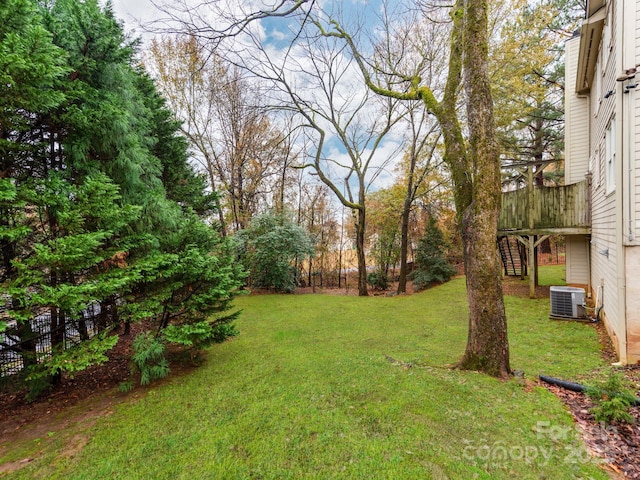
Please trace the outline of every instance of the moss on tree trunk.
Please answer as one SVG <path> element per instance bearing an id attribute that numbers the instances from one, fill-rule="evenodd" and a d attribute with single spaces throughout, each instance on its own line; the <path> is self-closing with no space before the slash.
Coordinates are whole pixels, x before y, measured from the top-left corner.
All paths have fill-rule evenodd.
<path id="1" fill-rule="evenodd" d="M 427 110 L 435 115 L 440 125 L 445 145 L 444 160 L 450 170 L 454 187 L 454 199 L 462 232 L 469 307 L 469 337 L 465 353 L 459 364 L 460 368 L 478 370 L 491 375 L 504 377 L 510 374 L 506 317 L 501 287 L 501 272 L 496 249 L 498 217 L 501 199 L 499 152 L 496 138 L 488 70 L 487 4 L 485 0 L 457 0 L 451 11 L 452 26 L 447 79 L 442 100 L 438 102 L 429 86 L 420 86 L 421 78 L 417 76 L 411 78 L 411 86 L 408 91 L 394 91 L 375 83 L 351 36 L 337 24 L 332 24 L 336 31 L 329 33 L 320 28 L 323 35 L 343 38 L 354 55 L 368 87 L 380 95 L 401 100 L 422 100 Z M 463 75 L 465 86 L 470 149 L 463 134 L 456 108 Z"/>
<path id="2" fill-rule="evenodd" d="M 465 0 L 462 33 L 464 72 L 464 85 L 467 97 L 467 114 L 470 136 L 470 158 L 473 180 L 473 200 L 463 213 L 462 221 L 467 291 L 469 306 L 469 334 L 465 353 L 459 364 L 461 368 L 479 370 L 494 376 L 505 377 L 510 374 L 506 316 L 504 306 L 501 281 L 501 268 L 497 257 L 496 242 L 501 196 L 499 149 L 495 133 L 493 106 L 488 71 L 487 4 L 482 0 Z"/>

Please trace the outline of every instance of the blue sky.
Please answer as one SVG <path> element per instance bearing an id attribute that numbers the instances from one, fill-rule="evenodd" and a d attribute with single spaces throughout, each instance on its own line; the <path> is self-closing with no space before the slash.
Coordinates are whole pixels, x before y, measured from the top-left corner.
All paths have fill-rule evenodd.
<path id="1" fill-rule="evenodd" d="M 347 24 L 350 19 L 357 18 L 371 25 L 378 20 L 376 16 L 381 4 L 381 0 L 355 0 L 339 2 L 331 0 L 318 0 L 325 10 L 330 11 Z M 125 27 L 127 31 L 135 30 L 139 35 L 143 33 L 138 24 L 156 19 L 162 16 L 149 0 L 112 0 L 114 10 L 117 16 L 125 22 Z M 261 25 L 266 35 L 267 44 L 275 50 L 282 49 L 289 45 L 289 37 L 292 29 L 295 30 L 295 21 L 287 18 L 276 18 L 262 21 Z M 376 162 L 381 163 L 391 155 L 397 155 L 398 146 L 401 140 L 399 135 L 390 135 L 380 146 Z M 344 148 L 335 135 L 330 135 L 325 150 L 325 155 L 349 164 L 349 159 Z M 392 181 L 392 167 L 388 167 L 379 177 L 373 189 L 389 185 Z M 354 70 L 352 76 L 353 80 L 347 88 L 351 88 L 353 95 L 358 95 L 359 83 L 355 77 L 359 74 Z M 369 118 L 373 117 L 374 113 L 370 113 Z"/>

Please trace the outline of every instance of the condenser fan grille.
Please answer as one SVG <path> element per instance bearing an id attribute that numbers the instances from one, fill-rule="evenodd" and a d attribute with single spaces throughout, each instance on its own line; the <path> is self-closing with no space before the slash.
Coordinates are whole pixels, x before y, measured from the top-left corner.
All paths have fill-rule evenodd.
<path id="1" fill-rule="evenodd" d="M 556 286 L 550 287 L 551 312 L 551 316 L 570 318 L 580 318 L 584 316 L 584 309 L 585 293 L 584 289 L 576 287 Z"/>

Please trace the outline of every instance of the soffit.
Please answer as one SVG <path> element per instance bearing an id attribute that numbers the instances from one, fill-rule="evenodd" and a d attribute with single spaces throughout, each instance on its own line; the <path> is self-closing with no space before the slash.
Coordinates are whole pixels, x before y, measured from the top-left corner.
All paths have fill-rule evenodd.
<path id="1" fill-rule="evenodd" d="M 595 2 L 589 1 L 587 7 L 588 13 L 593 4 L 601 4 L 600 8 L 587 18 L 583 23 L 580 33 L 580 47 L 578 61 L 578 66 L 576 84 L 576 93 L 581 94 L 585 94 L 589 92 L 593 81 L 598 55 L 606 13 L 605 2 L 602 0 Z"/>

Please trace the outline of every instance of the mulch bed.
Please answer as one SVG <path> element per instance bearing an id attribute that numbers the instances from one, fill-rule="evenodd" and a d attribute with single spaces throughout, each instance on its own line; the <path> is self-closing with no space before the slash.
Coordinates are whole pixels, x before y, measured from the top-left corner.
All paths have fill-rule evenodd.
<path id="1" fill-rule="evenodd" d="M 581 393 L 570 391 L 557 386 L 541 383 L 543 386 L 560 398 L 573 415 L 577 429 L 579 430 L 588 452 L 615 478 L 640 479 L 640 407 L 632 407 L 630 412 L 635 419 L 635 424 L 621 424 L 607 425 L 597 423 L 590 412 L 594 404 L 589 397 Z M 637 382 L 640 377 L 640 366 L 627 366 L 624 370 L 628 378 L 633 379 Z"/>

